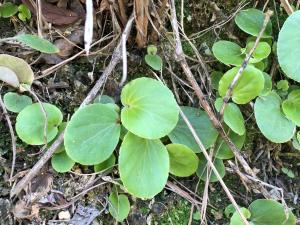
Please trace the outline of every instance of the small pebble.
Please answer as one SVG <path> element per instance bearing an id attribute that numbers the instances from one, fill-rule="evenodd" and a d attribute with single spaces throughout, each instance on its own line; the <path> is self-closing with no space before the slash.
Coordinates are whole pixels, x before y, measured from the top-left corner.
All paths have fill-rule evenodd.
<path id="1" fill-rule="evenodd" d="M 59 220 L 70 220 L 70 216 L 71 218 L 69 211 L 65 210 L 67 211 L 63 211 L 59 212 L 58 216 L 59 218 Z"/>

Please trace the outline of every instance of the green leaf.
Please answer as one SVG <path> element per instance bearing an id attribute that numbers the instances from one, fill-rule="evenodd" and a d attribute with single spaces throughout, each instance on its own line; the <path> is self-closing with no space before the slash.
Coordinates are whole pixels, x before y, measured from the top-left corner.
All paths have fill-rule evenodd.
<path id="1" fill-rule="evenodd" d="M 18 15 L 19 19 L 25 22 L 26 20 L 31 18 L 31 13 L 28 7 L 24 4 L 20 4 L 18 7 L 18 11 L 19 11 Z"/>
<path id="2" fill-rule="evenodd" d="M 195 211 L 197 212 L 193 213 L 193 220 L 200 221 L 201 219 L 201 215 L 199 211 Z"/>
<path id="3" fill-rule="evenodd" d="M 287 80 L 281 80 L 277 82 L 276 86 L 278 90 L 287 91 L 288 91 L 289 87 L 289 84 Z"/>
<path id="4" fill-rule="evenodd" d="M 147 54 L 150 55 L 156 55 L 157 53 L 157 47 L 154 45 L 149 45 L 147 48 Z"/>
<path id="5" fill-rule="evenodd" d="M 224 111 L 224 121 L 233 131 L 239 135 L 243 135 L 245 132 L 246 131 L 245 126 L 245 122 L 242 114 L 239 108 L 236 104 L 232 103 L 228 103 L 225 108 Z M 217 98 L 215 102 L 215 106 L 218 111 L 220 111 L 223 101 L 221 98 Z"/>
<path id="6" fill-rule="evenodd" d="M 163 190 L 163 189 L 167 182 L 169 171 L 169 156 L 167 151 L 165 147 L 160 140 L 154 140 L 144 139 L 137 136 L 129 132 L 125 136 L 122 144 L 120 148 L 119 163 L 119 170 L 120 176 L 124 186 L 128 192 L 136 197 L 150 199 Z"/>
<path id="7" fill-rule="evenodd" d="M 198 160 L 199 162 L 197 155 L 191 149 L 184 145 L 180 144 L 170 144 L 166 146 L 166 147 L 168 151 L 170 160 L 170 173 L 176 176 L 181 177 L 187 177 L 195 173 L 198 167 Z"/>
<path id="8" fill-rule="evenodd" d="M 295 134 L 292 139 L 292 144 L 295 149 L 299 151 L 300 151 L 300 146 L 299 139 L 297 138 L 299 131 L 297 133 L 297 137 Z"/>
<path id="9" fill-rule="evenodd" d="M 262 72 L 254 67 L 250 65 L 248 65 L 242 73 L 240 78 L 236 83 L 231 93 L 232 100 L 236 103 L 239 104 L 245 104 L 249 102 L 258 96 L 263 89 L 264 87 L 264 77 Z M 222 78 L 219 83 L 219 92 L 222 97 L 225 97 L 228 89 L 232 81 L 236 75 L 239 69 L 238 67 L 235 67 L 226 72 Z"/>
<path id="10" fill-rule="evenodd" d="M 252 55 L 252 58 L 250 59 L 250 63 L 255 63 L 259 62 L 268 57 L 271 52 L 271 48 L 269 44 L 266 42 L 259 42 L 257 46 Z M 246 51 L 248 54 L 253 47 L 255 42 L 249 42 L 246 47 Z"/>
<path id="11" fill-rule="evenodd" d="M 18 115 L 16 119 L 16 130 L 17 134 L 21 140 L 28 144 L 33 145 L 43 145 L 45 140 L 44 139 L 44 130 L 45 118 L 39 103 L 35 103 L 28 106 L 21 111 Z M 60 110 L 55 106 L 48 103 L 43 103 L 43 106 L 47 114 L 47 141 L 48 143 L 54 139 L 58 132 L 58 125 L 62 123 L 63 116 Z"/>
<path id="12" fill-rule="evenodd" d="M 264 13 L 261 11 L 253 8 L 249 8 L 251 9 L 242 10 L 237 14 L 235 18 L 235 22 L 240 29 L 245 32 L 253 36 L 258 36 L 263 26 L 264 18 Z M 264 32 L 262 36 L 264 38 L 268 38 L 272 37 L 272 25 L 270 21 L 269 21 Z"/>
<path id="13" fill-rule="evenodd" d="M 16 75 L 20 84 L 26 84 L 31 85 L 34 79 L 34 75 L 32 70 L 29 64 L 27 64 L 27 62 L 20 58 L 5 54 L 0 54 L 0 66 L 6 67 L 13 71 Z M 14 82 L 16 84 L 11 86 L 17 87 L 18 84 Z M 2 74 L 1 78 L 3 76 Z M 14 79 L 13 79 L 14 81 L 16 80 Z"/>
<path id="14" fill-rule="evenodd" d="M 291 121 L 286 118 L 282 112 L 280 107 L 281 103 L 281 98 L 275 92 L 271 92 L 266 96 L 262 96 L 257 98 L 254 106 L 254 111 L 257 124 L 260 130 L 266 138 L 275 143 L 283 143 L 289 141 L 293 136 L 295 132 L 295 124 Z"/>
<path id="15" fill-rule="evenodd" d="M 4 101 L 5 106 L 7 109 L 8 110 L 12 112 L 18 113 L 24 109 L 27 106 L 32 104 L 32 99 L 29 97 L 25 95 L 20 95 L 16 93 L 10 92 L 9 92 L 5 94 L 3 99 Z"/>
<path id="16" fill-rule="evenodd" d="M 244 60 L 245 56 L 243 55 L 241 51 L 241 47 L 237 44 L 233 42 L 221 40 L 215 43 L 214 44 L 212 48 L 213 53 L 216 58 L 221 62 L 227 65 L 233 65 L 237 66 L 241 65 Z"/>
<path id="17" fill-rule="evenodd" d="M 157 55 L 151 55 L 147 54 L 145 57 L 145 62 L 153 69 L 157 71 L 161 71 L 162 69 L 163 63 L 161 57 Z"/>
<path id="18" fill-rule="evenodd" d="M 283 111 L 287 118 L 294 122 L 297 126 L 300 126 L 300 113 L 299 115 L 300 109 L 300 88 L 289 93 L 288 97 L 284 102 L 283 100 L 282 107 Z"/>
<path id="19" fill-rule="evenodd" d="M 300 31 L 298 28 L 300 21 L 300 11 L 297 11 L 290 15 L 284 23 L 279 33 L 277 45 L 277 52 L 279 65 L 286 75 L 288 77 L 300 83 L 300 68 L 299 66 L 300 48 L 299 44 L 300 40 Z"/>
<path id="20" fill-rule="evenodd" d="M 115 164 L 116 160 L 116 158 L 114 154 L 112 154 L 108 159 L 99 164 L 95 165 L 94 166 L 94 171 L 96 172 L 100 172 L 105 170 L 112 169 L 112 168 Z"/>
<path id="21" fill-rule="evenodd" d="M 233 214 L 233 215 L 230 220 L 230 225 L 244 225 L 244 223 L 242 219 L 237 211 L 236 210 Z M 249 219 L 251 215 L 250 211 L 248 209 L 244 208 L 240 208 L 240 210 L 247 220 L 248 219 Z"/>
<path id="22" fill-rule="evenodd" d="M 221 159 L 229 159 L 234 157 L 234 155 L 232 151 L 228 145 L 224 142 L 223 138 L 222 138 L 219 136 L 216 142 L 215 147 L 215 157 Z M 227 129 L 225 128 L 227 132 L 226 132 L 232 142 L 236 145 L 238 149 L 242 149 L 244 143 L 246 138 L 246 133 L 245 133 L 241 136 L 238 135 L 234 132 L 227 128 Z"/>
<path id="23" fill-rule="evenodd" d="M 65 129 L 67 125 L 67 122 L 63 122 L 59 125 L 58 129 L 58 133 L 55 139 L 52 140 L 49 144 L 50 147 L 56 140 Z M 56 155 L 56 153 L 60 153 L 64 151 L 65 151 L 64 143 L 61 143 L 57 148 L 55 152 Z"/>
<path id="24" fill-rule="evenodd" d="M 67 153 L 71 159 L 83 165 L 93 165 L 101 163 L 110 157 L 118 143 L 120 135 L 120 131 L 119 116 L 117 112 L 109 106 L 105 104 L 98 104 L 89 105 L 76 111 L 67 125 L 65 133 L 64 143 Z"/>
<path id="25" fill-rule="evenodd" d="M 141 137 L 151 139 L 157 139 L 166 135 L 172 131 L 177 124 L 179 112 L 179 108 L 171 91 L 159 81 L 150 78 L 142 77 L 134 80 L 128 83 L 123 89 L 121 95 L 121 100 L 124 107 L 121 112 L 121 121 L 125 128 L 131 132 Z"/>
<path id="26" fill-rule="evenodd" d="M 112 192 L 109 197 L 109 211 L 112 216 L 119 222 L 121 222 L 126 219 L 130 211 L 130 204 L 128 199 L 126 195 L 120 194 L 122 195 L 118 195 L 116 192 Z"/>
<path id="27" fill-rule="evenodd" d="M 224 215 L 225 213 L 226 218 L 228 218 L 228 219 L 232 217 L 232 216 L 236 211 L 236 210 L 233 204 L 229 204 L 228 207 L 227 205 L 224 211 Z"/>
<path id="28" fill-rule="evenodd" d="M 264 79 L 264 89 L 261 91 L 260 96 L 264 96 L 269 94 L 271 92 L 272 88 L 272 80 L 269 74 L 268 74 L 264 72 L 263 71 Z"/>
<path id="29" fill-rule="evenodd" d="M 59 153 L 53 155 L 51 159 L 51 164 L 54 170 L 59 173 L 64 173 L 70 171 L 75 164 L 75 162 L 71 159 L 68 156 L 64 150 L 63 152 Z"/>
<path id="30" fill-rule="evenodd" d="M 115 104 L 115 102 L 113 98 L 107 95 L 99 95 L 94 99 L 93 103 L 99 103 L 106 104 L 110 103 Z"/>
<path id="31" fill-rule="evenodd" d="M 47 54 L 58 53 L 59 51 L 59 49 L 57 47 L 47 40 L 39 37 L 35 35 L 25 34 L 21 34 L 16 36 L 15 35 L 15 39 L 30 47 L 43 53 L 49 53 Z"/>
<path id="32" fill-rule="evenodd" d="M 208 180 L 207 179 L 208 172 L 207 170 L 207 166 L 208 164 L 206 159 L 204 155 L 200 153 L 199 158 L 199 165 L 197 170 L 197 174 L 200 179 L 204 181 Z M 225 167 L 223 163 L 223 160 L 215 158 L 213 159 L 214 165 L 222 178 L 225 176 Z M 217 182 L 218 180 L 217 176 L 215 174 L 211 168 L 210 172 L 211 170 L 210 182 Z"/>
<path id="33" fill-rule="evenodd" d="M 215 142 L 217 138 L 218 133 L 214 127 L 208 116 L 205 112 L 200 109 L 189 107 L 182 106 L 181 109 L 191 123 L 197 134 L 203 143 L 206 149 L 212 146 Z M 174 130 L 168 135 L 172 143 L 176 143 L 185 145 L 190 148 L 197 153 L 201 152 L 201 151 L 193 136 L 188 127 L 184 121 L 181 116 Z"/>
<path id="34" fill-rule="evenodd" d="M 219 71 L 213 71 L 211 74 L 211 85 L 214 90 L 218 90 L 219 82 L 223 75 L 223 73 Z"/>
<path id="35" fill-rule="evenodd" d="M 295 178 L 295 175 L 292 170 L 291 170 L 287 168 L 284 167 L 281 169 L 283 173 L 287 175 L 287 176 L 291 178 Z"/>
<path id="36" fill-rule="evenodd" d="M 18 7 L 14 4 L 10 2 L 7 2 L 3 4 L 0 7 L 0 17 L 7 18 L 8 18 L 14 15 L 18 12 Z"/>

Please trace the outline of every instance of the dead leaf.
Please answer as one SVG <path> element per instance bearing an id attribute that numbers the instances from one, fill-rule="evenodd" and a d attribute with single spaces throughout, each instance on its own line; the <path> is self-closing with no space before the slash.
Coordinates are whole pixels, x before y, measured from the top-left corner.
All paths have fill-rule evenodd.
<path id="1" fill-rule="evenodd" d="M 16 219 L 27 219 L 31 220 L 34 218 L 38 218 L 39 216 L 39 209 L 40 209 L 38 204 L 28 205 L 26 205 L 26 202 L 22 200 L 21 200 L 17 202 L 15 206 L 14 206 L 12 211 Z"/>
<path id="2" fill-rule="evenodd" d="M 59 48 L 60 51 L 57 54 L 62 57 L 67 57 L 71 55 L 73 51 L 74 47 L 75 46 L 70 43 L 70 42 L 65 39 L 61 38 L 62 39 L 57 39 L 54 43 L 55 46 Z"/>
<path id="3" fill-rule="evenodd" d="M 9 85 L 15 88 L 18 88 L 20 84 L 17 76 L 15 72 L 7 67 L 1 66 L 0 67 L 0 80 Z"/>
<path id="4" fill-rule="evenodd" d="M 92 207 L 79 205 L 78 206 L 74 215 L 70 221 L 69 222 L 70 224 L 77 225 L 90 225 L 96 217 L 100 215 L 100 213 L 98 209 Z"/>
<path id="5" fill-rule="evenodd" d="M 100 10 L 98 11 L 102 12 L 110 9 L 110 5 L 108 1 L 109 0 L 102 0 L 100 4 Z"/>
<path id="6" fill-rule="evenodd" d="M 43 1 L 41 1 L 41 8 L 42 14 L 46 21 L 53 24 L 62 26 L 63 25 L 69 25 L 75 23 L 79 18 L 78 14 L 71 10 L 60 8 L 56 6 Z M 27 5 L 30 10 L 33 14 L 36 14 L 36 10 L 35 10 L 33 5 L 30 2 L 30 0 L 22 0 L 23 4 Z"/>
<path id="7" fill-rule="evenodd" d="M 148 13 L 149 7 L 149 0 L 145 0 L 141 1 L 140 0 L 136 0 L 134 1 L 135 7 L 135 12 L 136 18 L 135 16 L 137 32 L 136 41 L 138 45 L 139 48 L 144 48 L 147 42 L 148 21 L 148 19 L 149 11 Z"/>

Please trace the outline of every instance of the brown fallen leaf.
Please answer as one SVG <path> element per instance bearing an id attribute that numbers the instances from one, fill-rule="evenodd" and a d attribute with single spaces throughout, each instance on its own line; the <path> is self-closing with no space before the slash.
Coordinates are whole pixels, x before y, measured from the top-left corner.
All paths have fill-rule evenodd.
<path id="1" fill-rule="evenodd" d="M 26 205 L 26 202 L 22 200 L 19 200 L 15 205 L 12 210 L 12 214 L 13 213 L 15 218 L 18 219 L 27 219 L 31 220 L 34 218 L 38 218 L 39 216 L 39 211 L 40 209 L 38 204 L 28 205 Z"/>
<path id="2" fill-rule="evenodd" d="M 79 18 L 78 14 L 71 10 L 60 8 L 56 6 L 43 1 L 41 1 L 41 6 L 42 16 L 45 18 L 46 22 L 52 23 L 52 24 L 61 26 L 65 25 L 69 25 L 75 23 Z M 36 14 L 36 11 L 30 1 L 31 0 L 22 0 L 23 4 L 27 5 L 30 10 L 33 14 Z"/>
<path id="3" fill-rule="evenodd" d="M 136 18 L 135 16 L 137 32 L 136 41 L 138 45 L 139 48 L 142 48 L 146 46 L 147 40 L 148 22 L 149 22 L 148 19 L 149 11 L 148 13 L 149 7 L 149 0 L 142 0 L 144 1 L 139 0 L 135 0 L 134 2 L 135 6 L 135 12 Z"/>
<path id="4" fill-rule="evenodd" d="M 54 43 L 54 44 L 60 51 L 57 53 L 59 56 L 64 58 L 69 56 L 73 53 L 74 45 L 71 44 L 68 40 L 61 38 L 62 39 L 57 39 Z"/>

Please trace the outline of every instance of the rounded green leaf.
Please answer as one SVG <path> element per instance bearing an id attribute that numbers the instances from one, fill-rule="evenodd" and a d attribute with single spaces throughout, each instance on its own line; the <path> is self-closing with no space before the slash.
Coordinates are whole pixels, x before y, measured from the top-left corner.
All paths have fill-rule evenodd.
<path id="1" fill-rule="evenodd" d="M 101 95 L 97 96 L 94 100 L 93 103 L 99 103 L 106 104 L 110 103 L 115 104 L 115 100 L 111 97 L 107 95 Z"/>
<path id="2" fill-rule="evenodd" d="M 18 15 L 19 19 L 25 22 L 26 20 L 31 18 L 31 13 L 28 7 L 24 4 L 20 4 L 18 7 L 19 14 Z"/>
<path id="3" fill-rule="evenodd" d="M 233 42 L 221 40 L 215 43 L 214 44 L 212 48 L 213 53 L 216 58 L 221 62 L 227 65 L 233 65 L 238 66 L 242 64 L 244 60 L 245 56 L 243 55 L 241 51 L 241 47 L 237 44 Z"/>
<path id="4" fill-rule="evenodd" d="M 207 114 L 202 110 L 197 108 L 187 107 L 183 106 L 181 109 L 191 123 L 197 134 L 203 143 L 206 149 L 212 146 L 215 142 L 217 138 L 218 133 L 214 127 Z M 190 148 L 197 153 L 201 152 L 201 151 L 193 136 L 185 122 L 181 116 L 174 130 L 168 135 L 172 143 L 176 143 L 185 145 Z"/>
<path id="5" fill-rule="evenodd" d="M 236 83 L 231 93 L 232 100 L 236 103 L 239 104 L 245 104 L 249 102 L 258 96 L 263 89 L 264 87 L 264 77 L 262 72 L 254 67 L 250 65 L 248 65 L 242 73 L 239 80 Z M 228 89 L 232 81 L 236 75 L 239 69 L 238 67 L 235 67 L 226 72 L 219 82 L 219 94 L 223 97 L 225 97 Z"/>
<path id="6" fill-rule="evenodd" d="M 34 79 L 34 75 L 32 70 L 29 64 L 27 64 L 27 62 L 20 58 L 15 57 L 10 55 L 4 54 L 0 54 L 0 66 L 6 67 L 13 71 L 17 76 L 20 84 L 26 84 L 31 85 Z"/>
<path id="7" fill-rule="evenodd" d="M 18 113 L 24 109 L 27 106 L 32 104 L 32 99 L 29 97 L 25 95 L 20 95 L 16 93 L 10 92 L 9 92 L 5 94 L 3 98 L 6 109 L 12 112 Z"/>
<path id="8" fill-rule="evenodd" d="M 290 78 L 300 83 L 300 68 L 299 66 L 300 48 L 299 44 L 300 40 L 300 31 L 298 28 L 300 21 L 300 11 L 297 11 L 290 15 L 284 23 L 279 33 L 277 45 L 277 49 L 278 61 L 280 66 L 286 75 Z"/>
<path id="9" fill-rule="evenodd" d="M 75 164 L 75 162 L 71 159 L 68 156 L 65 151 L 58 153 L 53 155 L 51 159 L 51 164 L 53 168 L 56 172 L 63 173 L 70 171 Z"/>
<path id="10" fill-rule="evenodd" d="M 118 143 L 120 135 L 120 126 L 118 113 L 111 107 L 105 104 L 91 104 L 76 111 L 67 125 L 65 132 L 64 144 L 69 157 L 75 161 L 83 165 L 93 165 L 101 163 L 110 157 Z"/>
<path id="11" fill-rule="evenodd" d="M 264 79 L 264 89 L 261 91 L 260 96 L 264 96 L 269 94 L 271 92 L 272 88 L 272 80 L 269 74 L 268 74 L 264 72 L 263 71 Z"/>
<path id="12" fill-rule="evenodd" d="M 16 36 L 15 35 L 15 39 L 30 47 L 43 53 L 49 53 L 47 54 L 58 53 L 59 51 L 59 49 L 53 44 L 47 40 L 39 37 L 35 35 L 25 34 L 21 34 Z"/>
<path id="13" fill-rule="evenodd" d="M 32 145 L 41 145 L 45 144 L 44 131 L 45 118 L 39 103 L 35 103 L 28 106 L 21 111 L 18 115 L 16 119 L 16 131 L 19 138 L 26 143 Z M 60 110 L 55 106 L 48 103 L 43 103 L 43 106 L 47 114 L 47 142 L 53 141 L 58 132 L 58 126 L 62 123 L 63 116 Z"/>
<path id="14" fill-rule="evenodd" d="M 230 148 L 224 141 L 220 136 L 219 136 L 216 142 L 215 147 L 215 157 L 221 159 L 229 159 L 234 157 L 234 154 Z M 237 134 L 229 129 L 227 129 L 227 134 L 232 142 L 235 144 L 238 149 L 242 149 L 244 143 L 246 138 L 246 133 L 245 133 L 241 136 Z"/>
<path id="15" fill-rule="evenodd" d="M 124 186 L 129 193 L 137 197 L 150 199 L 163 190 L 163 189 L 167 182 L 169 171 L 169 156 L 167 151 L 165 147 L 160 140 L 154 140 L 144 139 L 137 136 L 129 132 L 125 136 L 122 144 L 120 148 L 119 163 L 119 170 L 120 176 Z"/>
<path id="16" fill-rule="evenodd" d="M 150 55 L 156 55 L 157 53 L 157 47 L 154 45 L 149 45 L 147 48 L 147 54 Z"/>
<path id="17" fill-rule="evenodd" d="M 52 140 L 49 144 L 49 146 L 51 146 L 61 134 L 65 129 L 67 125 L 67 122 L 63 122 L 59 125 L 58 129 L 58 133 L 55 139 Z M 64 151 L 65 151 L 64 143 L 61 143 L 57 148 L 55 152 L 56 155 L 56 153 L 60 153 Z"/>
<path id="18" fill-rule="evenodd" d="M 109 197 L 109 211 L 112 216 L 119 222 L 121 222 L 125 219 L 126 219 L 129 213 L 130 209 L 130 204 L 128 199 L 126 195 L 120 194 L 122 195 L 118 195 L 116 192 L 112 192 Z"/>
<path id="19" fill-rule="evenodd" d="M 243 135 L 245 132 L 246 131 L 245 126 L 245 122 L 242 114 L 239 108 L 236 104 L 232 103 L 228 103 L 225 107 L 224 112 L 224 121 L 233 131 L 239 135 Z M 215 102 L 216 109 L 219 111 L 223 103 L 223 101 L 221 98 L 217 98 Z"/>
<path id="20" fill-rule="evenodd" d="M 94 170 L 95 172 L 99 172 L 109 169 L 113 169 L 111 168 L 115 165 L 116 159 L 116 158 L 114 154 L 112 154 L 108 159 L 99 164 L 95 165 L 94 166 Z"/>
<path id="21" fill-rule="evenodd" d="M 289 141 L 293 136 L 295 132 L 296 127 L 294 123 L 286 118 L 281 110 L 281 98 L 274 92 L 270 92 L 268 95 L 259 97 L 256 100 L 254 107 L 254 111 L 257 124 L 260 130 L 266 138 L 275 143 L 283 143 Z"/>
<path id="22" fill-rule="evenodd" d="M 147 54 L 145 57 L 145 62 L 153 69 L 157 71 L 160 71 L 162 69 L 163 63 L 161 57 L 157 55 L 151 55 Z"/>
<path id="23" fill-rule="evenodd" d="M 271 52 L 271 48 L 269 44 L 266 42 L 259 42 L 257 46 L 252 55 L 252 58 L 250 59 L 250 63 L 255 63 L 259 62 L 268 57 Z M 253 47 L 255 42 L 248 42 L 246 48 L 247 53 L 251 52 L 250 51 Z"/>
<path id="24" fill-rule="evenodd" d="M 293 90 L 293 91 L 289 93 L 288 97 L 284 102 L 283 100 L 282 107 L 283 111 L 287 118 L 294 122 L 297 126 L 300 126 L 300 89 L 296 89 L 298 90 Z"/>
<path id="25" fill-rule="evenodd" d="M 281 80 L 277 82 L 276 85 L 277 89 L 280 90 L 284 91 L 288 91 L 289 87 L 289 82 L 286 80 Z"/>
<path id="26" fill-rule="evenodd" d="M 177 123 L 179 115 L 179 108 L 172 93 L 168 88 L 158 81 L 150 78 L 143 77 L 134 80 L 128 83 L 123 89 L 121 95 L 121 100 L 124 107 L 121 112 L 121 121 L 125 128 L 136 135 L 144 138 L 153 139 L 158 139 L 168 134 L 173 130 Z"/>
<path id="27" fill-rule="evenodd" d="M 233 215 L 230 220 L 230 225 L 244 225 L 244 223 L 240 215 L 236 210 L 233 214 Z M 244 208 L 240 208 L 240 210 L 247 220 L 248 219 L 249 219 L 251 215 L 250 211 L 248 209 Z"/>
<path id="28" fill-rule="evenodd" d="M 253 8 L 249 8 L 251 9 L 242 10 L 237 14 L 235 18 L 235 22 L 240 29 L 249 34 L 253 36 L 258 36 L 263 26 L 264 18 L 264 13 L 261 11 Z M 272 25 L 270 21 L 269 21 L 264 32 L 262 36 L 263 38 L 267 38 L 272 37 Z"/>
<path id="29" fill-rule="evenodd" d="M 200 153 L 199 158 L 199 163 L 198 167 L 197 172 L 198 177 L 202 180 L 205 181 L 207 180 L 208 171 L 207 170 L 207 166 L 208 164 L 206 159 L 204 155 Z M 223 160 L 215 158 L 213 160 L 214 165 L 222 178 L 225 176 L 225 167 L 223 163 Z M 217 176 L 215 174 L 211 169 L 210 172 L 211 170 L 210 182 L 217 182 L 218 180 Z"/>
<path id="30" fill-rule="evenodd" d="M 18 12 L 18 7 L 14 4 L 10 2 L 7 2 L 1 5 L 0 6 L 0 17 L 7 18 L 8 18 L 14 15 Z"/>
<path id="31" fill-rule="evenodd" d="M 170 173 L 176 176 L 181 177 L 187 177 L 195 173 L 198 167 L 198 161 L 199 161 L 197 156 L 191 149 L 184 145 L 180 144 L 170 144 L 166 146 L 166 147 L 168 151 L 170 160 Z"/>

